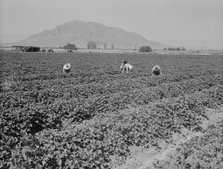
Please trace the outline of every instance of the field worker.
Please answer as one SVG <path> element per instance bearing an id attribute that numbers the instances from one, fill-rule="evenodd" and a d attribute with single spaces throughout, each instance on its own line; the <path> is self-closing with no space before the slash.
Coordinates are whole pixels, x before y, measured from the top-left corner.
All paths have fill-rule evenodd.
<path id="1" fill-rule="evenodd" d="M 126 72 L 127 73 L 134 68 L 133 67 L 133 66 L 129 64 L 125 59 L 124 62 L 121 64 L 120 69 L 122 72 L 122 73 Z"/>
<path id="2" fill-rule="evenodd" d="M 64 63 L 63 69 L 63 73 L 70 73 L 71 68 L 71 64 L 69 63 L 65 64 Z"/>
<path id="3" fill-rule="evenodd" d="M 163 74 L 161 72 L 161 67 L 160 69 L 159 65 L 155 65 L 152 70 L 152 75 L 158 76 Z"/>

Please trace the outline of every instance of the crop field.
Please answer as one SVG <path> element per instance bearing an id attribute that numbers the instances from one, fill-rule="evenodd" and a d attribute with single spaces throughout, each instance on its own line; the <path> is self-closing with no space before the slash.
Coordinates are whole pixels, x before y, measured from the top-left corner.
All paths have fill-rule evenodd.
<path id="1" fill-rule="evenodd" d="M 103 169 L 123 168 L 128 169 L 171 168 L 223 168 L 223 55 L 164 55 L 152 53 L 151 54 L 73 53 L 27 53 L 7 51 L 0 51 L 0 72 L 1 76 L 0 97 L 0 168 L 40 168 Z M 134 156 L 133 148 L 141 148 L 143 152 L 154 149 L 157 156 L 161 157 L 166 146 L 177 144 L 165 158 L 147 159 L 140 162 L 140 166 L 136 166 L 131 160 Z M 134 66 L 133 72 L 122 74 L 119 68 L 124 59 Z M 156 64 L 160 65 L 163 74 L 157 77 L 151 76 L 151 68 Z M 71 71 L 68 75 L 62 73 L 63 64 L 71 62 Z M 185 141 L 179 142 L 180 136 Z M 185 131 L 190 134 L 184 137 Z M 125 164 L 129 161 L 129 167 Z"/>

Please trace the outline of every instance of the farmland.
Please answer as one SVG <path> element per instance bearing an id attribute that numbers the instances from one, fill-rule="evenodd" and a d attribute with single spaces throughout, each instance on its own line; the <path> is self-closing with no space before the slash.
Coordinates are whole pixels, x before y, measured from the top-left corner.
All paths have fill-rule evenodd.
<path id="1" fill-rule="evenodd" d="M 181 136 L 185 130 L 192 133 L 196 136 L 178 146 L 174 153 L 168 156 L 168 160 L 157 160 L 152 162 L 151 167 L 156 168 L 193 168 L 197 167 L 204 168 L 212 167 L 221 169 L 223 165 L 223 84 L 223 57 L 219 55 L 162 55 L 153 53 L 149 54 L 75 53 L 28 53 L 4 51 L 0 51 L 1 90 L 0 97 L 0 152 L 0 168 L 70 168 L 79 169 L 108 168 L 112 169 L 121 166 L 128 168 L 122 165 L 132 156 L 132 147 L 142 147 L 145 151 L 153 148 L 162 149 L 161 144 L 170 145 L 175 143 L 174 136 Z M 133 65 L 134 69 L 132 73 L 122 74 L 119 70 L 119 66 L 124 59 Z M 160 65 L 163 75 L 159 77 L 151 77 L 151 69 L 156 64 Z M 205 127 L 203 122 L 216 114 L 218 118 L 217 122 Z M 63 63 L 71 63 L 71 74 L 62 74 Z"/>

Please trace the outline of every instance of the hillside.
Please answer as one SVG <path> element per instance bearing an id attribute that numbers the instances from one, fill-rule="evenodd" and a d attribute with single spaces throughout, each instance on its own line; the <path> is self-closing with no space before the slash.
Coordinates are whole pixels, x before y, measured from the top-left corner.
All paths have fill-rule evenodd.
<path id="1" fill-rule="evenodd" d="M 63 46 L 67 43 L 74 43 L 80 48 L 86 48 L 87 44 L 89 40 L 97 42 L 98 47 L 103 48 L 105 43 L 107 43 L 107 48 L 111 48 L 111 45 L 114 44 L 115 48 L 133 48 L 139 47 L 143 45 L 148 45 L 154 48 L 163 48 L 164 46 L 163 44 L 156 42 L 147 40 L 140 35 L 136 33 L 128 32 L 122 29 L 110 27 L 97 23 L 92 22 L 76 21 L 72 21 L 72 22 L 61 24 L 50 30 L 46 30 L 31 36 L 29 38 L 19 42 L 13 43 L 13 45 L 32 45 L 44 47 L 58 47 Z"/>

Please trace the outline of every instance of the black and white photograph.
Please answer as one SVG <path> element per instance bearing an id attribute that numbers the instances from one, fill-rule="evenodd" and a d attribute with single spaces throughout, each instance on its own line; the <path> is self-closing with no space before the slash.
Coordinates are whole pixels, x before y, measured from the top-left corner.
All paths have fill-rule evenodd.
<path id="1" fill-rule="evenodd" d="M 223 0 L 218 0 L 0 0 L 0 169 L 223 169 Z"/>

